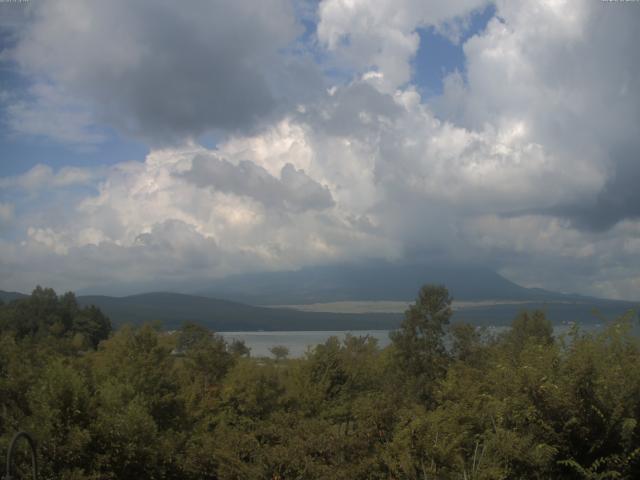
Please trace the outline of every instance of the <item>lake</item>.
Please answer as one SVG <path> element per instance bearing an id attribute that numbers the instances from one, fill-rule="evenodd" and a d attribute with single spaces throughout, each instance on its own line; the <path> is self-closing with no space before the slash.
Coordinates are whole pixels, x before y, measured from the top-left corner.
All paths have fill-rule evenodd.
<path id="1" fill-rule="evenodd" d="M 235 339 L 244 341 L 246 345 L 250 348 L 252 357 L 271 356 L 269 349 L 276 345 L 282 345 L 288 348 L 290 353 L 289 357 L 302 357 L 308 348 L 323 343 L 332 336 L 335 336 L 342 340 L 348 332 L 354 336 L 364 336 L 368 335 L 378 340 L 378 346 L 382 348 L 387 346 L 390 342 L 389 335 L 389 330 L 372 330 L 362 331 L 263 331 L 241 332 L 217 332 L 221 335 L 228 341 Z"/>
<path id="2" fill-rule="evenodd" d="M 235 339 L 244 341 L 246 346 L 250 348 L 252 357 L 272 356 L 269 350 L 272 346 L 281 345 L 289 348 L 289 357 L 294 358 L 303 357 L 308 348 L 325 342 L 330 336 L 336 336 L 341 340 L 348 334 L 355 336 L 364 336 L 368 335 L 378 340 L 378 347 L 383 348 L 390 344 L 389 334 L 390 330 L 356 330 L 354 331 L 259 331 L 237 332 L 217 332 L 228 341 Z M 486 333 L 490 335 L 499 333 L 510 327 L 498 326 L 491 326 L 486 328 Z M 554 335 L 560 335 L 569 331 L 569 325 L 555 325 L 554 330 Z M 599 330 L 602 324 L 587 324 L 580 327 L 584 331 Z"/>

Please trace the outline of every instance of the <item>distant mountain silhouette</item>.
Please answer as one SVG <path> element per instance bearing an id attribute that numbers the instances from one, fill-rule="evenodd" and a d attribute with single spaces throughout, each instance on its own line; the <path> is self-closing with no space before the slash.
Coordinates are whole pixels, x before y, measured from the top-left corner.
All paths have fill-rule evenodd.
<path id="1" fill-rule="evenodd" d="M 602 323 L 603 318 L 613 318 L 638 307 L 639 303 L 602 299 L 572 294 L 564 294 L 536 288 L 525 288 L 486 268 L 459 266 L 412 264 L 393 264 L 379 261 L 359 264 L 310 267 L 288 272 L 271 272 L 236 275 L 206 283 L 195 295 L 161 292 L 122 296 L 86 295 L 77 297 L 81 305 L 97 305 L 116 324 L 160 321 L 168 329 L 178 328 L 185 321 L 195 321 L 218 331 L 274 330 L 365 330 L 395 328 L 404 316 L 400 313 L 337 313 L 300 311 L 289 308 L 269 308 L 265 306 L 294 305 L 346 301 L 414 301 L 421 286 L 428 283 L 445 284 L 456 301 L 485 303 L 464 306 L 454 313 L 453 321 L 466 321 L 480 325 L 508 325 L 521 310 L 543 309 L 552 322 Z M 21 293 L 0 291 L 0 299 L 6 302 L 26 296 Z"/>
<path id="2" fill-rule="evenodd" d="M 410 301 L 415 298 L 420 287 L 428 283 L 444 284 L 456 300 L 470 301 L 489 300 L 555 301 L 589 298 L 575 295 L 569 295 L 538 289 L 528 289 L 508 280 L 490 269 L 477 267 L 412 264 L 395 264 L 383 262 L 372 262 L 361 264 L 309 267 L 294 271 L 269 272 L 235 275 L 210 282 L 206 287 L 193 293 L 200 295 L 258 305 L 304 304 L 343 301 L 381 300 Z"/>
<path id="3" fill-rule="evenodd" d="M 403 317 L 403 313 L 346 313 L 308 312 L 285 308 L 258 307 L 230 301 L 183 294 L 157 292 L 123 297 L 91 296 L 81 296 L 77 298 L 81 305 L 96 305 L 117 325 L 126 323 L 137 324 L 159 321 L 165 329 L 177 329 L 186 321 L 197 322 L 216 331 L 285 331 L 290 330 L 309 331 L 396 329 Z M 463 308 L 454 312 L 453 321 L 463 321 L 478 325 L 509 325 L 515 316 L 523 310 L 542 309 L 554 324 L 573 322 L 584 324 L 600 323 L 623 314 L 632 308 L 637 310 L 638 304 L 581 297 L 580 300 L 530 300 L 525 303 L 482 305 Z"/>
<path id="4" fill-rule="evenodd" d="M 26 298 L 28 295 L 22 293 L 16 292 L 9 292 L 0 290 L 0 301 L 7 303 L 17 299 L 24 298 Z"/>

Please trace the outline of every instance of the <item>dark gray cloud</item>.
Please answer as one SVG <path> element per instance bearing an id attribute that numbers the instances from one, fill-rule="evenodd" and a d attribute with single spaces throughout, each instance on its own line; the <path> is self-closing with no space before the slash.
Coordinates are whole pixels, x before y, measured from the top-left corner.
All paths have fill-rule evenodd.
<path id="1" fill-rule="evenodd" d="M 616 148 L 614 153 L 615 163 L 615 170 L 603 188 L 594 198 L 578 203 L 567 205 L 561 205 L 544 210 L 538 213 L 568 218 L 576 228 L 598 232 L 606 231 L 625 219 L 640 219 L 640 145 L 633 148 L 626 149 Z"/>
<path id="2" fill-rule="evenodd" d="M 321 210 L 334 206 L 334 201 L 328 188 L 321 185 L 310 177 L 302 170 L 296 169 L 292 164 L 288 163 L 281 169 L 280 179 L 273 176 L 264 168 L 250 161 L 242 161 L 237 165 L 213 156 L 198 155 L 193 159 L 191 171 L 179 175 L 183 178 L 197 186 L 203 188 L 210 187 L 217 191 L 250 197 L 271 208 L 285 208 L 292 211 Z"/>
<path id="3" fill-rule="evenodd" d="M 289 59 L 282 52 L 301 31 L 287 0 L 243 1 L 197 1 L 188 3 L 165 0 L 161 1 L 54 2 L 40 2 L 36 13 L 22 34 L 13 56 L 25 72 L 42 75 L 55 85 L 86 101 L 99 119 L 122 131 L 158 142 L 177 140 L 195 136 L 212 129 L 245 130 L 275 111 L 281 100 L 277 85 L 301 77 L 314 77 L 314 70 L 301 61 Z"/>
<path id="4" fill-rule="evenodd" d="M 29 15 L 33 8 L 33 2 L 14 2 L 5 1 L 0 3 L 0 51 L 5 44 L 13 42 L 13 35 L 16 31 L 24 26 L 28 19 Z"/>

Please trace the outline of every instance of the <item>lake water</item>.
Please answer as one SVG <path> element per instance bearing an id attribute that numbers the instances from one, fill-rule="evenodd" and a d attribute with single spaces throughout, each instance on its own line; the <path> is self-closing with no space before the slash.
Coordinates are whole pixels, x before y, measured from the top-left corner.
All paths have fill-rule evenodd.
<path id="1" fill-rule="evenodd" d="M 365 331 L 277 331 L 231 332 L 217 332 L 221 335 L 228 341 L 235 339 L 244 341 L 246 345 L 250 348 L 252 357 L 271 356 L 269 349 L 274 346 L 278 345 L 282 345 L 288 348 L 290 353 L 289 357 L 302 357 L 308 348 L 323 343 L 332 336 L 336 336 L 341 340 L 349 333 L 354 336 L 364 336 L 368 335 L 378 340 L 378 346 L 382 348 L 386 347 L 390 343 L 389 334 L 389 330 L 369 330 Z"/>
<path id="2" fill-rule="evenodd" d="M 289 357 L 294 358 L 303 357 L 307 349 L 323 343 L 331 336 L 335 336 L 342 340 L 348 334 L 355 336 L 364 336 L 368 335 L 378 340 L 378 347 L 383 348 L 390 344 L 389 334 L 390 330 L 358 330 L 354 331 L 261 331 L 239 332 L 217 332 L 230 342 L 235 339 L 244 341 L 251 350 L 251 357 L 271 356 L 269 349 L 274 346 L 281 345 L 289 348 Z M 490 335 L 500 333 L 509 327 L 492 326 L 486 328 L 486 333 Z M 570 327 L 566 325 L 556 325 L 553 330 L 556 336 L 568 332 Z M 584 325 L 580 328 L 584 331 L 597 330 L 601 328 L 601 324 L 595 325 Z"/>

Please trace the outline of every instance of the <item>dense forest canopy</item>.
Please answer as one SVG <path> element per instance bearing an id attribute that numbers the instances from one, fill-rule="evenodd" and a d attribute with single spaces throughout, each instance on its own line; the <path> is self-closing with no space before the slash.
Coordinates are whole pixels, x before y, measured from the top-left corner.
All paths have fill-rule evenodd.
<path id="1" fill-rule="evenodd" d="M 633 315 L 615 319 L 599 332 L 583 332 L 576 326 L 568 334 L 556 338 L 543 312 L 522 312 L 506 333 L 493 336 L 468 324 L 451 324 L 451 299 L 445 287 L 425 285 L 386 349 L 380 349 L 373 338 L 348 336 L 342 342 L 334 337 L 310 350 L 304 358 L 288 360 L 285 348 L 273 348 L 274 359 L 251 358 L 245 344 L 231 343 L 205 328 L 191 323 L 172 335 L 150 324 L 139 327 L 126 326 L 112 332 L 109 320 L 95 307 L 79 308 L 72 293 L 57 296 L 53 290 L 37 288 L 31 297 L 0 305 L 0 452 L 5 452 L 13 433 L 25 428 L 38 440 L 42 478 L 69 479 L 147 478 L 152 479 L 543 479 L 640 479 L 640 340 L 633 332 Z M 445 348 L 444 335 L 452 335 L 451 345 Z"/>
<path id="2" fill-rule="evenodd" d="M 111 321 L 95 306 L 80 307 L 73 292 L 68 292 L 58 297 L 53 289 L 37 286 L 29 297 L 12 301 L 0 308 L 0 330 L 13 332 L 17 339 L 22 339 L 26 337 L 33 339 L 41 339 L 48 337 L 72 339 L 74 345 L 79 347 L 90 346 L 95 348 L 101 340 L 106 339 L 111 331 Z"/>

